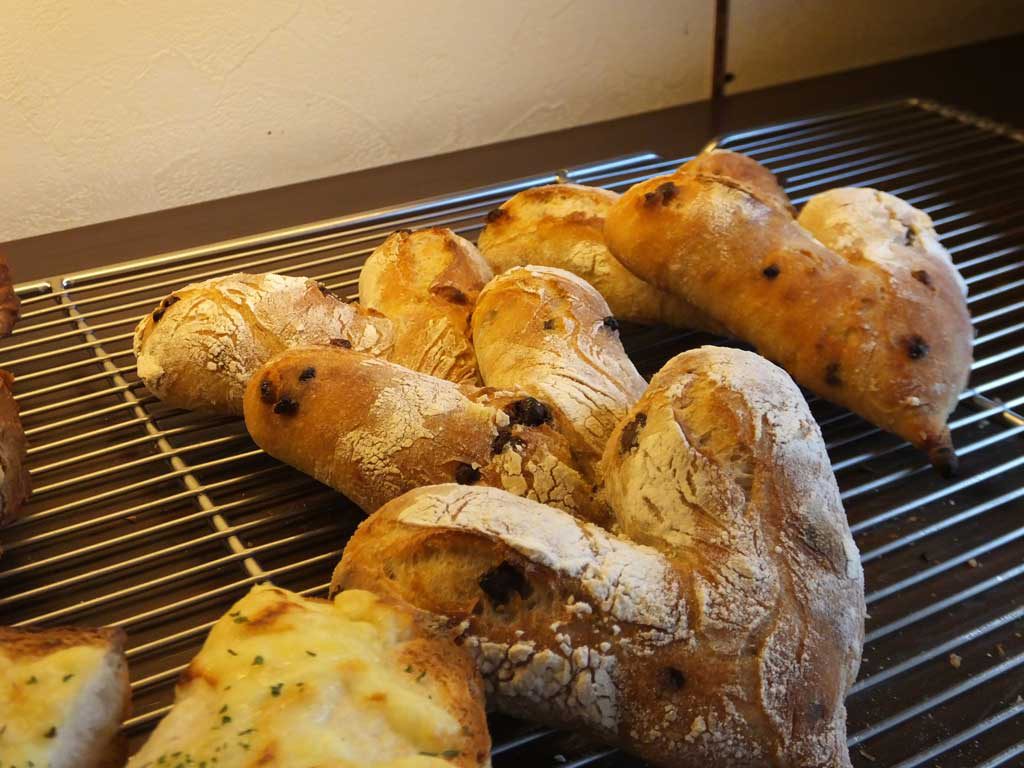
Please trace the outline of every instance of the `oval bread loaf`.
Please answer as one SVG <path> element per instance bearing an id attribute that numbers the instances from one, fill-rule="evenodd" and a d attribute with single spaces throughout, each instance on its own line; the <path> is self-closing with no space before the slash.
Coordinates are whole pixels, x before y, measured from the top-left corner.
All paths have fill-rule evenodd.
<path id="1" fill-rule="evenodd" d="M 392 234 L 371 255 L 363 266 L 359 278 L 359 299 L 362 306 L 380 312 L 396 324 L 395 343 L 388 356 L 391 361 L 428 374 L 460 383 L 479 383 L 474 352 L 470 339 L 470 317 L 480 290 L 493 275 L 490 268 L 473 244 L 443 227 L 417 231 L 401 230 Z"/>
<path id="2" fill-rule="evenodd" d="M 589 519 L 605 520 L 605 509 L 593 497 L 592 486 L 575 468 L 567 442 L 552 426 L 548 409 L 525 394 L 464 387 L 366 355 L 331 347 L 292 348 L 271 359 L 253 375 L 244 401 L 245 424 L 256 443 L 268 453 L 341 492 L 368 513 L 412 488 L 443 482 L 490 485 L 547 503 Z"/>
<path id="3" fill-rule="evenodd" d="M 581 278 L 564 270 L 540 267 L 516 267 L 495 278 L 481 292 L 473 318 L 473 332 L 480 371 L 487 386 L 505 389 L 519 388 L 552 409 L 556 425 L 568 438 L 578 465 L 591 477 L 612 429 L 647 386 L 626 354 L 619 339 L 619 326 L 601 295 Z"/>
<path id="4" fill-rule="evenodd" d="M 253 372 L 270 357 L 288 347 L 304 344 L 336 344 L 378 355 L 386 355 L 394 345 L 394 332 L 391 321 L 353 304 L 342 301 L 311 279 L 273 274 L 238 274 L 192 284 L 170 294 L 137 325 L 134 343 L 138 374 L 152 393 L 174 407 L 240 416 L 245 388 Z"/>
<path id="5" fill-rule="evenodd" d="M 674 358 L 657 376 L 609 441 L 602 467 L 619 537 L 550 508 L 489 489 L 448 485 L 415 490 L 389 503 L 356 530 L 334 575 L 332 589 L 374 588 L 465 624 L 464 643 L 476 656 L 492 702 L 503 711 L 551 725 L 580 728 L 632 751 L 657 766 L 844 768 L 850 764 L 846 746 L 844 697 L 858 670 L 864 618 L 863 575 L 820 434 L 798 389 L 782 371 L 752 353 L 706 347 Z"/>
<path id="6" fill-rule="evenodd" d="M 561 268 L 575 274 L 599 290 L 618 319 L 643 324 L 664 324 L 676 327 L 703 330 L 719 330 L 719 326 L 681 299 L 636 277 L 612 256 L 604 241 L 603 227 L 605 213 L 618 198 L 617 193 L 599 188 L 573 184 L 554 184 L 527 189 L 517 194 L 488 214 L 485 226 L 478 239 L 479 250 L 498 274 L 515 267 L 528 265 Z"/>
<path id="7" fill-rule="evenodd" d="M 934 465 L 948 475 L 955 467 L 956 460 L 946 420 L 966 382 L 969 365 L 970 326 L 963 301 L 951 302 L 928 285 L 871 260 L 843 255 L 826 247 L 788 215 L 725 177 L 683 174 L 646 181 L 631 188 L 609 212 L 605 232 L 612 251 L 633 271 L 667 290 L 673 290 L 726 325 L 735 336 L 753 344 L 762 354 L 783 366 L 799 383 L 894 433 L 926 452 Z M 891 250 L 893 260 L 906 260 L 908 253 Z"/>

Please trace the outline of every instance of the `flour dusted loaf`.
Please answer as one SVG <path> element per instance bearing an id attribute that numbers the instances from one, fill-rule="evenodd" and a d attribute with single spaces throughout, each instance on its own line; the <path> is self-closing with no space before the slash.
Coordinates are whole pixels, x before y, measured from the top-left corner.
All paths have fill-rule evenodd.
<path id="1" fill-rule="evenodd" d="M 138 324 L 133 341 L 138 373 L 150 391 L 170 405 L 191 410 L 240 415 L 246 385 L 256 368 L 280 350 L 303 344 L 334 344 L 378 355 L 388 355 L 394 344 L 394 328 L 389 320 L 353 304 L 345 303 L 312 279 L 272 274 L 244 274 L 238 273 L 193 284 L 170 294 Z"/>
<path id="2" fill-rule="evenodd" d="M 202 648 L 183 673 L 176 690 L 175 705 L 129 764 L 129 768 L 188 766 L 295 768 L 310 766 L 386 768 L 483 768 L 490 765 L 490 748 L 480 679 L 468 657 L 453 643 L 449 633 L 428 615 L 366 592 L 354 591 L 329 601 L 311 599 L 267 585 L 256 586 L 213 626 Z"/>
<path id="3" fill-rule="evenodd" d="M 124 635 L 120 630 L 64 628 L 48 629 L 17 629 L 0 627 L 0 754 L 4 766 L 63 768 L 113 768 L 124 764 L 126 746 L 120 735 L 120 728 L 130 709 L 130 689 L 124 651 Z"/>
<path id="4" fill-rule="evenodd" d="M 31 481 L 27 466 L 27 443 L 19 416 L 19 410 L 12 391 L 14 379 L 7 371 L 0 369 L 0 526 L 9 524 L 19 517 L 23 506 L 31 492 Z"/>
<path id="5" fill-rule="evenodd" d="M 644 324 L 659 324 L 704 330 L 719 330 L 718 326 L 681 299 L 636 277 L 612 256 L 605 244 L 603 230 L 605 213 L 620 196 L 612 191 L 576 184 L 556 184 L 532 188 L 520 192 L 488 214 L 485 226 L 478 239 L 479 250 L 498 274 L 515 267 L 532 265 L 560 268 L 576 274 L 595 287 L 604 297 L 615 316 L 622 320 Z"/>
<path id="6" fill-rule="evenodd" d="M 470 337 L 470 317 L 480 290 L 493 275 L 490 268 L 473 244 L 445 228 L 433 228 L 417 231 L 401 230 L 392 234 L 370 256 L 361 270 L 359 281 L 360 305 L 385 315 L 396 324 L 395 344 L 388 356 L 391 361 L 422 372 L 460 383 L 478 383 L 474 352 Z"/>
<path id="7" fill-rule="evenodd" d="M 368 513 L 412 488 L 443 482 L 490 485 L 545 502 L 590 519 L 605 519 L 604 507 L 593 497 L 592 486 L 575 467 L 567 441 L 551 424 L 550 408 L 525 394 L 461 386 L 366 355 L 331 347 L 307 347 L 288 350 L 273 358 L 255 373 L 246 393 L 244 411 L 246 425 L 255 442 L 270 454 L 340 491 Z"/>
<path id="8" fill-rule="evenodd" d="M 605 235 L 614 254 L 636 274 L 687 299 L 790 372 L 799 383 L 905 439 L 927 453 L 933 465 L 948 475 L 957 462 L 946 420 L 967 380 L 971 334 L 965 305 L 945 274 L 929 272 L 922 243 L 905 243 L 905 227 L 894 223 L 884 240 L 874 240 L 875 234 L 858 235 L 863 246 L 833 251 L 775 205 L 766 203 L 739 183 L 722 176 L 681 174 L 647 181 L 632 187 L 608 213 Z M 913 275 L 920 270 L 936 279 L 930 285 Z M 861 223 L 871 217 L 846 211 Z M 904 242 L 892 239 L 897 230 Z"/>
<path id="9" fill-rule="evenodd" d="M 518 388 L 550 407 L 557 428 L 568 437 L 576 462 L 591 478 L 611 431 L 647 385 L 626 354 L 619 339 L 619 325 L 601 294 L 584 280 L 565 270 L 541 267 L 516 267 L 493 279 L 481 292 L 473 319 L 473 332 L 480 371 L 486 386 L 507 389 Z"/>
<path id="10" fill-rule="evenodd" d="M 847 768 L 844 697 L 858 670 L 864 618 L 863 576 L 819 431 L 794 383 L 782 371 L 752 353 L 706 347 L 674 357 L 658 375 L 609 440 L 602 466 L 619 536 L 550 508 L 491 489 L 447 485 L 415 490 L 387 504 L 361 526 L 348 544 L 331 589 L 375 589 L 464 624 L 463 644 L 475 655 L 491 701 L 499 710 L 549 725 L 579 728 L 627 749 L 658 766 Z"/>

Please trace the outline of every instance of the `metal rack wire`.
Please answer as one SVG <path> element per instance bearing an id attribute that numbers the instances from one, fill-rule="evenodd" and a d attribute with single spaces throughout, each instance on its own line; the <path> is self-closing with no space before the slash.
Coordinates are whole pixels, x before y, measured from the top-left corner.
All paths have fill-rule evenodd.
<path id="1" fill-rule="evenodd" d="M 167 408 L 147 392 L 135 374 L 131 343 L 133 326 L 164 294 L 188 282 L 240 270 L 310 275 L 351 296 L 364 257 L 394 228 L 443 225 L 473 239 L 486 213 L 517 190 L 556 179 L 553 174 L 19 286 L 24 316 L 14 335 L 0 347 L 0 366 L 12 371 L 28 437 L 35 494 L 26 518 L 1 533 L 6 552 L 0 560 L 0 624 L 112 624 L 128 630 L 135 712 L 126 729 L 134 740 L 142 739 L 169 705 L 175 677 L 200 646 L 207 629 L 251 584 L 267 579 L 307 594 L 323 594 L 329 573 L 361 515 L 340 496 L 265 456 L 252 444 L 238 420 L 205 418 Z M 937 477 L 914 450 L 834 405 L 808 397 L 824 433 L 865 569 L 870 617 L 861 676 L 848 701 L 851 754 L 855 765 L 1009 766 L 1024 762 L 1024 423 L 1024 192 L 1024 139 L 1013 131 L 931 103 L 913 100 L 796 121 L 728 136 L 719 145 L 748 153 L 780 174 L 796 204 L 822 189 L 845 185 L 874 186 L 898 194 L 930 214 L 971 289 L 970 305 L 977 333 L 971 384 L 951 422 L 963 469 L 953 482 Z M 573 737 L 496 716 L 492 721 L 496 765 L 637 765 L 632 759 Z M 561 172 L 563 178 L 620 190 L 683 162 L 641 154 Z M 629 352 L 646 375 L 683 349 L 713 340 L 707 335 L 630 327 L 622 334 Z"/>

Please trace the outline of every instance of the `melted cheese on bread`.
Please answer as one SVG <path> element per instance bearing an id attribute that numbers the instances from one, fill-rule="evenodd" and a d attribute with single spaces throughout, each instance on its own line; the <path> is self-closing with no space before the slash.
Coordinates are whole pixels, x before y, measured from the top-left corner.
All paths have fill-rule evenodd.
<path id="1" fill-rule="evenodd" d="M 89 768 L 107 761 L 117 750 L 117 733 L 127 708 L 128 686 L 126 668 L 122 651 L 123 635 L 115 630 L 81 630 L 77 629 L 23 630 L 0 628 L 0 765 L 4 768 Z"/>
<path id="2" fill-rule="evenodd" d="M 174 707 L 145 746 L 129 763 L 130 768 L 190 767 L 229 768 L 252 766 L 423 768 L 488 764 L 487 748 L 477 749 L 484 723 L 481 705 L 477 734 L 446 707 L 452 692 L 423 653 L 423 629 L 410 611 L 382 601 L 368 592 L 350 591 L 338 595 L 333 602 L 311 600 L 271 586 L 257 586 L 216 623 L 202 649 L 182 676 Z M 425 642 L 448 641 L 432 637 Z"/>

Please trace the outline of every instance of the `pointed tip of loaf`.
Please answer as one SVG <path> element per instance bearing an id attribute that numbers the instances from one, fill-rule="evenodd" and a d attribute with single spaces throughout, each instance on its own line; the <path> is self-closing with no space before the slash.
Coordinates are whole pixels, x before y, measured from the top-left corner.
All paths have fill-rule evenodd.
<path id="1" fill-rule="evenodd" d="M 938 437 L 928 441 L 926 449 L 929 461 L 942 477 L 949 479 L 955 476 L 958 470 L 959 460 L 952 443 L 950 432 L 947 427 Z"/>

